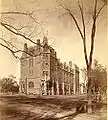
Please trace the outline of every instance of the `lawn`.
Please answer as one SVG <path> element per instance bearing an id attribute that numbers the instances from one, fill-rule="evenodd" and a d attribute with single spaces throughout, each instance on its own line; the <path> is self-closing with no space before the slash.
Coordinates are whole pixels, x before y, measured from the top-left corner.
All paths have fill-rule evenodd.
<path id="1" fill-rule="evenodd" d="M 79 96 L 34 96 L 16 95 L 6 95 L 0 97 L 0 120 L 90 120 L 102 120 L 100 119 L 105 120 L 106 118 L 106 105 L 99 104 L 97 108 L 92 115 L 89 115 L 85 113 L 80 113 L 82 114 L 76 113 L 76 104 L 82 101 L 84 101 L 85 98 L 86 100 L 86 96 L 83 95 Z"/>

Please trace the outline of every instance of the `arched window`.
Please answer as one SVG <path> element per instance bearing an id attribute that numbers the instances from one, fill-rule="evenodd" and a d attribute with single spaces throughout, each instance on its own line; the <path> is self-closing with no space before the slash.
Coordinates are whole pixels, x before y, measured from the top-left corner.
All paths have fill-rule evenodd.
<path id="1" fill-rule="evenodd" d="M 33 88 L 34 87 L 34 83 L 33 82 L 29 82 L 28 86 L 29 88 Z"/>

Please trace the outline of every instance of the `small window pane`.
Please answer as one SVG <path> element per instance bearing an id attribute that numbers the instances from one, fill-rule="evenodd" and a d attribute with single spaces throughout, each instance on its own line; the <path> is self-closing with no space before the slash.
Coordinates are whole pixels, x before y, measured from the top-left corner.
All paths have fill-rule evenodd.
<path id="1" fill-rule="evenodd" d="M 33 82 L 29 82 L 29 83 L 28 87 L 31 88 L 35 87 L 34 86 L 34 83 Z"/>

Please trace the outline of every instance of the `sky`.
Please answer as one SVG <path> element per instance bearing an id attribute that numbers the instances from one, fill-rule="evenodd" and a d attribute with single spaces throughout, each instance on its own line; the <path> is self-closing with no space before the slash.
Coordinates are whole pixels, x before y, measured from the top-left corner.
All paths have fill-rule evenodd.
<path id="1" fill-rule="evenodd" d="M 44 29 L 44 32 L 48 31 L 48 35 L 47 36 L 49 40 L 49 44 L 53 46 L 57 52 L 58 59 L 59 57 L 61 61 L 62 62 L 67 62 L 71 61 L 76 64 L 81 68 L 85 66 L 85 63 L 83 50 L 83 46 L 81 38 L 75 26 L 68 16 L 60 17 L 60 10 L 58 13 L 56 9 L 55 11 L 55 5 L 57 8 L 56 2 L 53 0 L 37 0 L 37 2 L 34 2 L 34 0 L 7 0 L 1 0 L 1 2 L 0 7 L 1 11 L 12 11 L 16 10 L 27 11 L 31 11 L 36 10 L 35 12 L 35 16 L 36 18 L 41 24 Z M 95 44 L 94 53 L 93 57 L 95 60 L 95 58 L 99 60 L 100 63 L 104 65 L 108 65 L 108 48 L 107 29 L 107 14 L 106 7 L 105 7 L 102 12 L 98 20 L 97 24 L 97 28 Z M 6 77 L 9 75 L 13 75 L 17 77 L 18 78 L 20 78 L 20 64 L 19 60 L 16 60 L 9 51 L 1 46 L 0 47 L 0 77 Z M 88 49 L 89 51 L 90 39 L 90 30 L 91 20 L 88 19 L 87 24 L 87 43 Z M 22 22 L 23 24 L 25 23 L 25 19 L 20 17 L 18 18 L 16 17 L 17 20 Z M 8 39 L 12 37 L 12 35 L 8 32 L 6 32 L 5 39 L 8 35 Z M 37 40 L 35 39 L 40 38 L 42 41 L 43 34 L 35 38 L 32 39 Z M 23 47 L 18 44 L 16 45 L 18 46 Z M 0 28 L 2 31 L 3 29 L 0 26 Z M 26 19 L 26 22 L 30 22 L 32 21 L 27 21 Z M 24 40 L 21 38 L 17 38 L 22 40 Z M 88 9 L 87 6 L 86 9 Z M 78 14 L 77 17 L 79 17 Z M 47 13 L 46 11 L 47 8 Z"/>

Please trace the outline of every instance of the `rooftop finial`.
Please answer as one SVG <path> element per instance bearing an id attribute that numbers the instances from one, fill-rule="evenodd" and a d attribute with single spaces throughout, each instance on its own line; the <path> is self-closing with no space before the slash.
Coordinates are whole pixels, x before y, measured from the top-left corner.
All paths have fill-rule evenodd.
<path id="1" fill-rule="evenodd" d="M 48 33 L 48 29 L 44 35 L 43 40 L 43 44 L 48 44 L 48 38 L 47 40 Z"/>
<path id="2" fill-rule="evenodd" d="M 47 38 L 48 34 L 48 31 L 47 29 L 45 37 L 46 36 Z"/>

